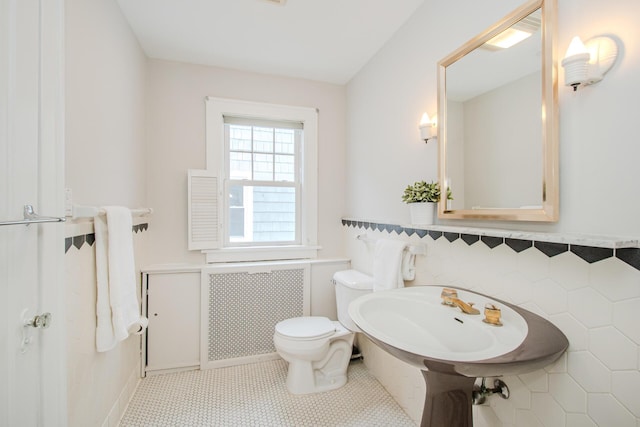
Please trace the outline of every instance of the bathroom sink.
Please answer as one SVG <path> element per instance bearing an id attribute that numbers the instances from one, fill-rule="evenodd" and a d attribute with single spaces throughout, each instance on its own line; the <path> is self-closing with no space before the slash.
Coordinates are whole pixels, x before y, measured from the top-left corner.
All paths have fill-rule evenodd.
<path id="1" fill-rule="evenodd" d="M 557 360 L 568 347 L 568 340 L 560 330 L 543 318 L 517 306 L 471 291 L 440 286 L 416 286 L 405 288 L 376 292 L 359 297 L 349 305 L 349 315 L 366 336 L 379 346 L 396 357 L 421 369 L 426 382 L 426 394 L 421 427 L 447 426 L 468 427 L 473 425 L 472 404 L 476 377 L 491 377 L 522 374 L 539 369 Z M 501 311 L 499 320 L 489 315 L 486 319 L 482 312 L 486 304 Z M 458 295 L 449 301 L 453 306 L 442 304 L 443 289 Z M 475 307 L 479 308 L 480 314 L 468 314 L 462 311 L 474 311 Z M 468 302 L 475 302 L 473 308 Z"/>
<path id="2" fill-rule="evenodd" d="M 521 374 L 543 367 L 558 358 L 568 346 L 566 338 L 554 325 L 538 316 L 521 308 L 481 294 L 456 288 L 460 300 L 473 303 L 482 310 L 486 304 L 493 304 L 501 309 L 501 327 L 485 323 L 483 314 L 473 315 L 463 313 L 459 308 L 443 305 L 441 297 L 443 286 L 417 286 L 368 294 L 353 301 L 349 308 L 349 314 L 361 330 L 375 342 L 397 357 L 422 369 L 436 370 L 472 377 L 482 377 Z"/>

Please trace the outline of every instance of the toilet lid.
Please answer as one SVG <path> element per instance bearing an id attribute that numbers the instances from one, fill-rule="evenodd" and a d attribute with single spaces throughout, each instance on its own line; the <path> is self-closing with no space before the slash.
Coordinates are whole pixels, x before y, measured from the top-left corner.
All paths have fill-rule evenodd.
<path id="1" fill-rule="evenodd" d="M 289 338 L 298 339 L 316 339 L 331 336 L 336 330 L 334 323 L 329 319 L 325 317 L 311 316 L 309 317 L 298 317 L 284 320 L 276 324 L 275 328 L 276 332 Z"/>

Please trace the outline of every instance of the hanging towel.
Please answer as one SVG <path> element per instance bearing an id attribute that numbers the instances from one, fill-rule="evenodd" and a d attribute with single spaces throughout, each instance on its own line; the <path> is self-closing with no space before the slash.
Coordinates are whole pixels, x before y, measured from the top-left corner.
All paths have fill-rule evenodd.
<path id="1" fill-rule="evenodd" d="M 96 347 L 99 352 L 109 351 L 120 341 L 124 340 L 131 334 L 142 334 L 148 325 L 148 321 L 145 317 L 141 316 L 137 298 L 132 231 L 132 217 L 129 209 L 122 207 L 105 207 L 106 216 L 94 216 L 96 252 L 97 295 L 96 310 L 97 319 L 96 338 Z"/>
<path id="2" fill-rule="evenodd" d="M 387 239 L 378 239 L 374 249 L 374 260 L 373 271 L 374 285 L 373 290 L 377 291 L 404 287 L 404 283 L 402 273 L 402 259 L 406 243 L 397 240 Z"/>
<path id="3" fill-rule="evenodd" d="M 410 253 L 408 250 L 404 250 L 402 257 L 402 265 L 401 269 L 402 273 L 402 279 L 412 281 L 415 279 L 415 254 Z"/>

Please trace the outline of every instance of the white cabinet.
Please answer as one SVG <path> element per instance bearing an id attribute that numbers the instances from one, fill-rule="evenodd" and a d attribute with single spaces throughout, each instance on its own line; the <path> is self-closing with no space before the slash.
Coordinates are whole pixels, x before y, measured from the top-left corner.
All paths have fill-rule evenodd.
<path id="1" fill-rule="evenodd" d="M 200 361 L 200 270 L 196 271 L 149 273 L 143 273 L 146 295 L 146 311 L 149 322 L 146 337 L 146 350 L 142 354 L 146 356 L 145 373 L 163 372 L 188 368 L 199 368 Z"/>
<path id="2" fill-rule="evenodd" d="M 202 266 L 152 266 L 142 271 L 143 287 L 143 310 L 149 322 L 142 350 L 142 375 L 152 374 L 191 369 L 201 369 L 201 350 L 201 280 Z M 348 259 L 323 259 L 310 261 L 310 314 L 316 316 L 326 316 L 333 320 L 337 319 L 334 287 L 331 281 L 333 275 L 336 271 L 348 269 L 350 264 Z M 267 307 L 277 302 L 271 301 L 262 301 Z M 229 324 L 239 319 L 229 319 Z M 204 329 L 205 341 L 208 331 Z"/>

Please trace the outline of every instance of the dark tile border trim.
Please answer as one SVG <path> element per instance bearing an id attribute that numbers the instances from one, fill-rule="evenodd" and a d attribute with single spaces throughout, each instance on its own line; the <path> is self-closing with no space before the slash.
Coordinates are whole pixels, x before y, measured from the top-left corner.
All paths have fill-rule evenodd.
<path id="1" fill-rule="evenodd" d="M 636 269 L 640 271 L 640 248 L 620 248 L 616 249 L 569 244 L 550 242 L 498 237 L 463 233 L 448 232 L 418 228 L 403 227 L 399 225 L 367 222 L 342 219 L 342 226 L 381 231 L 394 232 L 399 235 L 404 232 L 408 237 L 416 233 L 420 238 L 425 238 L 428 234 L 434 241 L 444 236 L 447 241 L 452 242 L 462 238 L 469 246 L 480 240 L 491 249 L 505 244 L 517 253 L 534 247 L 545 255 L 550 258 L 569 251 L 588 263 L 594 263 L 609 258 L 616 257 Z M 71 241 L 65 243 L 65 253 L 72 244 Z M 140 231 L 147 229 L 148 224 L 140 224 Z"/>
<path id="2" fill-rule="evenodd" d="M 431 231 L 431 230 L 427 232 L 430 237 L 434 240 L 436 240 L 444 235 L 442 231 Z"/>
<path id="3" fill-rule="evenodd" d="M 446 239 L 451 243 L 460 238 L 460 234 L 458 233 L 448 232 L 444 232 L 443 234 Z"/>
<path id="4" fill-rule="evenodd" d="M 570 251 L 572 252 L 588 263 L 592 263 L 606 259 L 612 257 L 614 254 L 614 250 L 609 248 L 601 248 L 585 246 L 575 245 L 571 244 L 570 247 Z"/>
<path id="5" fill-rule="evenodd" d="M 640 248 L 625 248 L 621 249 L 617 249 L 615 254 L 617 258 L 628 264 L 638 270 L 640 270 Z"/>
<path id="6" fill-rule="evenodd" d="M 65 238 L 65 255 L 73 245 L 79 250 L 83 247 L 85 243 L 89 246 L 93 246 L 95 239 L 95 233 L 89 233 L 91 234 L 80 235 L 68 237 Z M 137 233 L 148 230 L 148 223 L 145 223 L 132 226 L 132 232 Z M 345 221 L 343 219 L 343 225 L 345 225 Z"/>
<path id="7" fill-rule="evenodd" d="M 553 257 L 569 250 L 569 244 L 564 244 L 548 242 L 535 241 L 533 246 L 549 257 Z"/>
<path id="8" fill-rule="evenodd" d="M 461 232 L 461 239 L 469 246 L 475 243 L 480 240 L 480 236 L 471 234 L 462 234 Z"/>
<path id="9" fill-rule="evenodd" d="M 513 250 L 518 253 L 530 248 L 533 246 L 533 241 L 520 239 L 505 238 L 505 244 L 508 246 Z"/>
<path id="10" fill-rule="evenodd" d="M 492 249 L 502 244 L 503 244 L 505 239 L 500 237 L 486 236 L 481 236 L 480 238 L 483 243 L 487 245 L 490 249 Z"/>

